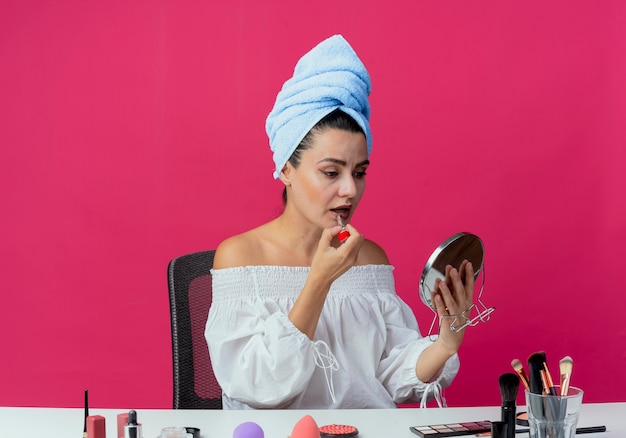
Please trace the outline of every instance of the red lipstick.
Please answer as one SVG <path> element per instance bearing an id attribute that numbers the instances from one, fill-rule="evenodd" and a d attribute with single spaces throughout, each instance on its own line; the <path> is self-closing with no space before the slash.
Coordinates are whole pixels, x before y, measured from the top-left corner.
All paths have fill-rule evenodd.
<path id="1" fill-rule="evenodd" d="M 340 215 L 338 215 L 337 218 L 338 224 L 341 228 L 341 230 L 338 234 L 337 236 L 340 243 L 343 243 L 349 236 L 350 238 L 350 233 L 347 231 L 342 219 Z"/>

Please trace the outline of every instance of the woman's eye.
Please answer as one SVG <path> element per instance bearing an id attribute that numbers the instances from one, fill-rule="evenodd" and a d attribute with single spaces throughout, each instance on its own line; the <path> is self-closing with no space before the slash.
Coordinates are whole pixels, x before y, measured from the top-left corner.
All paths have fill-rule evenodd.
<path id="1" fill-rule="evenodd" d="M 326 176 L 332 178 L 338 177 L 339 175 L 339 171 L 333 170 L 321 170 L 322 173 Z M 365 177 L 366 175 L 366 171 L 364 170 L 357 170 L 359 171 L 354 171 L 352 174 L 354 178 L 361 179 Z"/>

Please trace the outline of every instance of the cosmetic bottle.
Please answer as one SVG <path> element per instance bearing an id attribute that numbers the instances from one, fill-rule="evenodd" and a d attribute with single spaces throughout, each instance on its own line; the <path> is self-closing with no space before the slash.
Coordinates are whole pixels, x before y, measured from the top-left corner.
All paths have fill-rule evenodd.
<path id="1" fill-rule="evenodd" d="M 124 432 L 124 438 L 143 438 L 142 429 L 141 424 L 137 422 L 137 414 L 135 410 L 130 410 L 128 416 L 128 423 L 125 427 Z"/>
<path id="2" fill-rule="evenodd" d="M 505 423 L 501 421 L 494 421 L 491 425 L 491 437 L 494 438 L 505 438 L 506 434 L 506 423 Z"/>

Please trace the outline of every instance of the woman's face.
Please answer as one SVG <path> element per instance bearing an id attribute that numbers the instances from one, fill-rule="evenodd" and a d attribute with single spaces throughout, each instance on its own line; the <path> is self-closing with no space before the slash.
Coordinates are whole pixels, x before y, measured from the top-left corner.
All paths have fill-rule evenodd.
<path id="1" fill-rule="evenodd" d="M 295 169 L 289 162 L 283 171 L 282 180 L 289 186 L 287 208 L 294 208 L 310 223 L 323 228 L 328 228 L 337 225 L 337 217 L 341 216 L 344 223 L 348 223 L 365 190 L 365 176 L 369 161 L 367 155 L 367 143 L 364 134 L 335 129 L 327 129 L 316 134 L 313 139 L 312 146 L 301 153 L 300 165 Z"/>

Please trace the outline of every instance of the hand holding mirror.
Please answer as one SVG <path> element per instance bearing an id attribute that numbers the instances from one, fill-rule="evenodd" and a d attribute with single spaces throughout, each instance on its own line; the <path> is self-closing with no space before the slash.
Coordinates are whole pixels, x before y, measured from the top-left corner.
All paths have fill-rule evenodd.
<path id="1" fill-rule="evenodd" d="M 468 326 L 474 326 L 481 322 L 489 321 L 489 315 L 494 311 L 496 307 L 486 307 L 481 300 L 484 287 L 484 246 L 482 241 L 477 235 L 461 232 L 450 237 L 437 247 L 428 260 L 422 273 L 419 285 L 420 298 L 435 314 L 429 332 L 430 337 L 437 317 L 432 295 L 436 289 L 437 279 L 445 281 L 446 265 L 459 269 L 464 260 L 471 262 L 474 269 L 474 277 L 477 281 L 480 275 L 482 279 L 478 293 L 474 293 L 476 302 L 474 303 L 460 315 L 445 316 L 454 319 L 450 325 L 451 330 L 457 332 Z"/>

